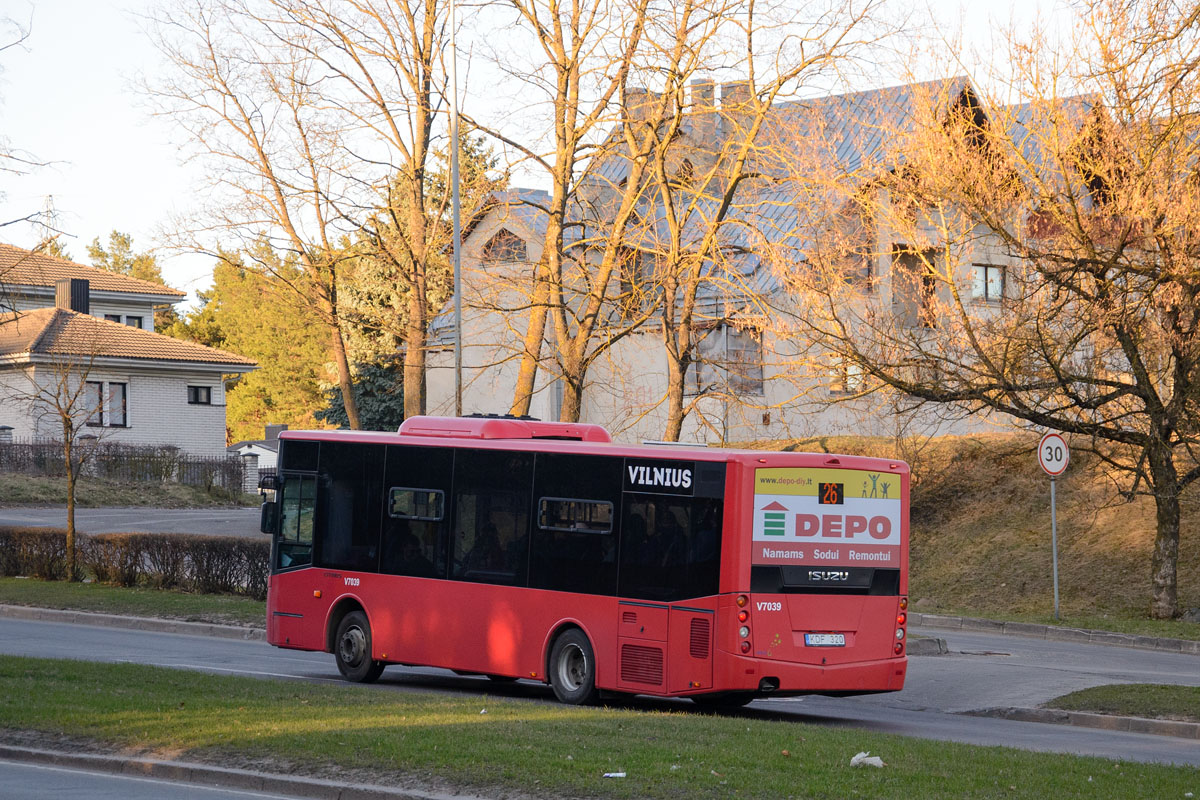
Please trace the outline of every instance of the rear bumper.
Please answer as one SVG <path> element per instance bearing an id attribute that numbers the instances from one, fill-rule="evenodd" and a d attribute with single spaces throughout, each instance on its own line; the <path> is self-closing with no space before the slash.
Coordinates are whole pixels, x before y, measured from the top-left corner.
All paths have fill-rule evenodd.
<path id="1" fill-rule="evenodd" d="M 791 663 L 766 659 L 727 655 L 722 661 L 726 674 L 717 681 L 717 685 L 728 686 L 735 691 L 762 691 L 763 696 L 779 696 L 820 693 L 841 694 L 859 694 L 895 691 L 903 689 L 907 668 L 907 656 L 835 665 L 816 665 Z M 777 687 L 769 690 L 763 689 L 773 685 Z"/>

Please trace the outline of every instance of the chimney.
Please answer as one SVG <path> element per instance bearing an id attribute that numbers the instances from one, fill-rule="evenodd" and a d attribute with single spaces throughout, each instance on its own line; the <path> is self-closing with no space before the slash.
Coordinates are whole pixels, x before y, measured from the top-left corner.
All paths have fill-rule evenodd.
<path id="1" fill-rule="evenodd" d="M 624 92 L 623 103 L 623 111 L 627 121 L 631 124 L 645 122 L 650 113 L 651 105 L 657 98 L 656 94 L 645 88 L 639 87 L 627 87 Z"/>
<path id="2" fill-rule="evenodd" d="M 271 441 L 278 440 L 280 432 L 287 430 L 289 428 L 288 424 L 267 424 L 265 427 L 265 441 Z"/>
<path id="3" fill-rule="evenodd" d="M 55 286 L 55 307 L 86 314 L 90 313 L 90 296 L 89 281 L 85 279 L 72 278 L 57 280 Z"/>

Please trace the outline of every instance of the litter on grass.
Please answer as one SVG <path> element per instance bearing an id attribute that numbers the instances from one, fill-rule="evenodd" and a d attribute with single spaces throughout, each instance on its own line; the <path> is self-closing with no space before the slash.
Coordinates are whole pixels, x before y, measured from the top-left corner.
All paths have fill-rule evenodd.
<path id="1" fill-rule="evenodd" d="M 871 766 L 882 768 L 886 765 L 878 756 L 870 756 L 868 751 L 858 753 L 852 757 L 850 764 L 852 767 Z"/>
<path id="2" fill-rule="evenodd" d="M 626 772 L 612 772 L 604 773 L 603 776 L 605 778 L 626 778 Z"/>

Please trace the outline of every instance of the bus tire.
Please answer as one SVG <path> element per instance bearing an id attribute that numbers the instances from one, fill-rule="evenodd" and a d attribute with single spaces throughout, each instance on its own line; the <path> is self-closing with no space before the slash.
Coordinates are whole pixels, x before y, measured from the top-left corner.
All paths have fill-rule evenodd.
<path id="1" fill-rule="evenodd" d="M 379 678 L 386 666 L 383 662 L 372 660 L 372 636 L 368 620 L 362 611 L 356 610 L 345 615 L 338 626 L 334 644 L 334 652 L 339 672 L 350 681 L 366 683 L 373 682 Z"/>
<path id="2" fill-rule="evenodd" d="M 599 695 L 595 685 L 596 671 L 593 649 L 587 637 L 580 629 L 572 628 L 558 636 L 551 650 L 549 675 L 552 688 L 559 701 L 567 704 L 584 705 L 593 703 Z"/>

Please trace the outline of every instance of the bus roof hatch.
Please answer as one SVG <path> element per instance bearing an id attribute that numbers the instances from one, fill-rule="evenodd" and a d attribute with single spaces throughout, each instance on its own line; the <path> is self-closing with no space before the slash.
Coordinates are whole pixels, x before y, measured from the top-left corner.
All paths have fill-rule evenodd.
<path id="1" fill-rule="evenodd" d="M 481 416 L 459 417 L 416 416 L 407 419 L 400 425 L 398 433 L 408 436 L 446 437 L 477 439 L 553 439 L 583 441 L 598 443 L 611 443 L 611 437 L 603 427 L 593 424 L 550 422 L 504 416 Z"/>

